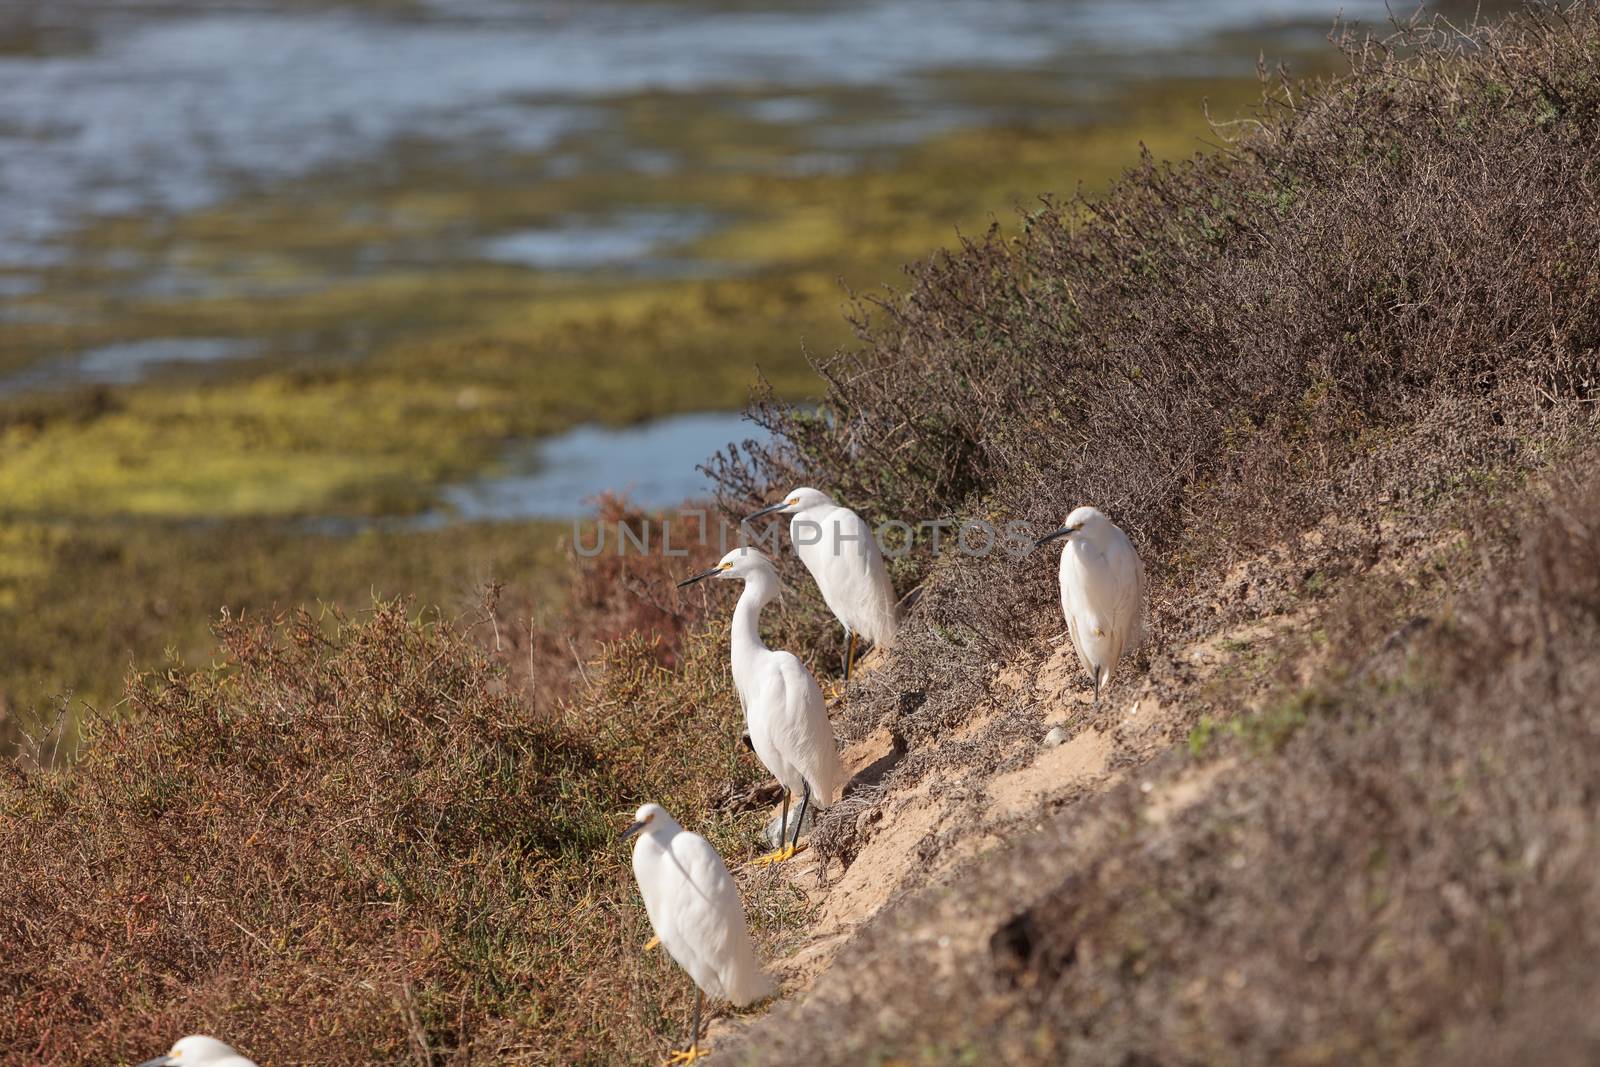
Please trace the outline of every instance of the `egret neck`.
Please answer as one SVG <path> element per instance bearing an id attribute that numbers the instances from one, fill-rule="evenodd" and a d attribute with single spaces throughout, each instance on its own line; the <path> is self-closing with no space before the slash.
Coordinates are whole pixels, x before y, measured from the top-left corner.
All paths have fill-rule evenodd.
<path id="1" fill-rule="evenodd" d="M 764 606 L 779 595 L 781 588 L 777 575 L 769 567 L 756 567 L 744 576 L 744 586 L 734 611 L 731 626 L 731 658 L 736 680 L 768 650 L 761 637 L 759 627 L 760 615 Z"/>

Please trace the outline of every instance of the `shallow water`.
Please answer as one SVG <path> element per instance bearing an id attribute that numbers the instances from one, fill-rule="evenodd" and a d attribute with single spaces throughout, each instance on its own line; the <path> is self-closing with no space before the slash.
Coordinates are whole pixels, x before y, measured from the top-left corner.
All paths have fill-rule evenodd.
<path id="1" fill-rule="evenodd" d="M 1326 26 L 1336 7 L 1325 0 L 1193 3 L 1188 0 L 857 0 L 835 3 L 515 3 L 474 0 L 395 5 L 277 3 L 259 0 L 21 0 L 0 13 L 0 265 L 47 262 L 55 242 L 88 217 L 189 211 L 242 192 L 383 156 L 404 139 L 471 153 L 471 158 L 542 151 L 570 132 L 609 124 L 608 102 L 638 93 L 704 94 L 737 91 L 762 121 L 813 127 L 819 145 L 870 147 L 904 123 L 911 138 L 960 107 L 945 76 L 954 71 L 1035 69 L 1090 83 L 1171 73 L 1175 60 L 1195 69 L 1239 66 L 1238 51 L 1213 52 L 1209 40 L 1241 29 L 1272 34 Z M 853 135 L 853 123 L 806 94 L 838 86 L 874 90 L 881 99 L 884 124 Z M 1347 17 L 1381 15 L 1381 4 L 1343 3 Z"/>
<path id="2" fill-rule="evenodd" d="M 0 399 L 23 392 L 65 388 L 80 384 L 129 385 L 142 380 L 155 370 L 183 364 L 203 364 L 247 358 L 260 353 L 262 346 L 257 340 L 238 338 L 191 337 L 187 338 L 159 338 L 100 346 L 66 358 L 38 363 L 0 379 Z"/>
<path id="3" fill-rule="evenodd" d="M 667 508 L 707 493 L 707 482 L 697 467 L 730 443 L 768 439 L 766 432 L 737 413 L 713 412 L 673 416 L 622 429 L 587 425 L 543 441 L 516 445 L 501 459 L 500 470 L 468 483 L 447 487 L 442 494 L 443 505 L 462 520 L 481 521 L 570 518 L 588 512 L 594 497 L 609 490 L 622 494 L 634 505 L 647 509 Z"/>
<path id="4" fill-rule="evenodd" d="M 605 219 L 565 218 L 550 226 L 513 232 L 484 241 L 481 253 L 489 260 L 551 270 L 593 270 L 603 268 L 622 273 L 688 273 L 670 254 L 672 248 L 704 235 L 714 228 L 713 216 L 683 211 L 631 209 L 622 211 Z"/>
<path id="5" fill-rule="evenodd" d="M 423 342 L 431 325 L 477 320 L 452 304 L 493 289 L 449 289 L 451 272 L 535 280 L 545 294 L 606 282 L 760 273 L 760 251 L 695 251 L 751 204 L 695 202 L 696 192 L 731 174 L 755 188 L 771 173 L 823 173 L 875 167 L 900 149 L 957 128 L 1072 126 L 1127 88 L 1174 77 L 1247 76 L 1259 51 L 1318 43 L 1340 4 L 1326 0 L 608 0 L 0 0 L 0 398 L 85 384 L 119 387 L 162 373 L 260 356 L 237 373 L 253 374 L 289 358 L 305 366 L 357 360 L 393 341 Z M 445 511 L 468 518 L 567 516 L 602 489 L 624 489 L 645 506 L 663 506 L 705 490 L 694 465 L 754 427 L 725 415 L 683 417 L 621 432 L 592 427 L 511 451 L 498 473 L 445 491 Z M 404 285 L 294 317 L 294 296 L 326 293 L 364 278 L 441 280 L 438 290 Z M 1346 18 L 1382 18 L 1379 0 L 1344 0 Z M 748 362 L 736 343 L 706 357 Z"/>

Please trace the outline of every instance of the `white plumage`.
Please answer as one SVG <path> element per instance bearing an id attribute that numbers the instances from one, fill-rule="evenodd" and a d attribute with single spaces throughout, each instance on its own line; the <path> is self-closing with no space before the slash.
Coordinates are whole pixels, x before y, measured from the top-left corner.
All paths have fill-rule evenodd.
<path id="1" fill-rule="evenodd" d="M 806 666 L 790 652 L 770 650 L 762 639 L 759 627 L 761 609 L 780 592 L 780 580 L 770 560 L 755 549 L 741 548 L 728 553 L 716 567 L 679 583 L 684 586 L 708 577 L 743 580 L 745 585 L 734 611 L 731 627 L 731 657 L 734 682 L 742 704 L 751 745 L 760 760 L 786 790 L 783 825 L 787 827 L 788 800 L 791 794 L 801 794 L 824 807 L 837 801 L 846 776 L 827 715 L 823 693 Z M 785 859 L 789 856 L 775 853 L 765 860 Z"/>
<path id="2" fill-rule="evenodd" d="M 872 528 L 855 512 L 838 504 L 820 490 L 804 487 L 793 490 L 780 502 L 748 516 L 746 521 L 774 512 L 792 516 L 789 530 L 797 553 L 813 577 L 829 609 L 842 624 L 851 640 L 851 651 L 847 653 L 846 672 L 849 676 L 855 638 L 860 637 L 886 649 L 894 644 L 898 623 L 896 596 Z"/>
<path id="3" fill-rule="evenodd" d="M 639 808 L 630 831 L 638 835 L 631 854 L 633 869 L 653 930 L 674 960 L 688 973 L 703 994 L 744 1006 L 773 994 L 773 982 L 761 969 L 750 937 L 736 884 L 715 848 L 701 836 L 686 830 L 658 804 L 649 803 Z"/>
<path id="4" fill-rule="evenodd" d="M 177 1041 L 167 1055 L 144 1061 L 138 1067 L 258 1067 L 254 1062 L 239 1054 L 224 1042 L 205 1035 L 192 1035 Z"/>
<path id="5" fill-rule="evenodd" d="M 1095 507 L 1083 506 L 1072 511 L 1062 528 L 1038 541 L 1038 545 L 1063 536 L 1068 539 L 1061 556 L 1059 575 L 1062 609 L 1078 658 L 1094 684 L 1096 703 L 1102 688 L 1109 684 L 1123 657 L 1134 652 L 1143 640 L 1142 609 L 1145 590 L 1144 566 L 1127 535 Z"/>

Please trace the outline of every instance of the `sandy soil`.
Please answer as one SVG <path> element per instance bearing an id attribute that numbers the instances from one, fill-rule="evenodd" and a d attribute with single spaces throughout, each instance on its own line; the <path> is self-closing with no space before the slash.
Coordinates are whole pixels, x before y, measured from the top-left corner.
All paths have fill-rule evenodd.
<path id="1" fill-rule="evenodd" d="M 1197 763 L 1156 783 L 1137 780 L 1141 768 L 1185 743 L 1200 708 L 1215 708 L 1219 700 L 1239 711 L 1256 708 L 1269 690 L 1269 678 L 1309 678 L 1320 658 L 1315 642 L 1305 641 L 1325 601 L 1294 595 L 1290 560 L 1297 569 L 1334 531 L 1316 529 L 1292 546 L 1284 546 L 1236 565 L 1216 590 L 1217 600 L 1231 607 L 1189 642 L 1163 646 L 1127 661 L 1097 710 L 1065 631 L 1051 636 L 1051 651 L 1003 665 L 992 679 L 992 702 L 936 744 L 948 750 L 1001 731 L 1001 720 L 1022 705 L 1036 717 L 1024 742 L 1011 744 L 1005 758 L 970 767 L 949 759 L 907 789 L 884 791 L 879 784 L 900 759 L 888 730 L 882 727 L 844 752 L 853 779 L 843 803 L 860 805 L 856 819 L 858 850 L 849 865 L 824 872 L 810 851 L 773 871 L 743 871 L 740 878 L 787 878 L 817 907 L 814 923 L 769 966 L 782 988 L 780 1014 L 795 1013 L 812 994 L 834 999 L 859 996 L 851 975 L 830 968 L 838 954 L 869 926 L 892 920 L 894 905 L 913 894 L 936 901 L 914 929 L 895 929 L 893 936 L 917 945 L 918 959 L 943 968 L 961 955 L 980 951 L 1005 915 L 973 913 L 965 895 L 936 891 L 1052 818 L 1071 817 L 1075 804 L 1134 780 L 1142 795 L 1143 815 L 1161 823 L 1197 802 L 1233 765 L 1227 760 Z M 733 1045 L 764 1017 L 718 1018 L 709 1028 L 710 1045 Z M 1404 571 L 1446 543 L 1413 544 L 1383 560 L 1378 569 Z M 1052 726 L 1065 729 L 1065 742 L 1051 745 L 1042 740 Z"/>

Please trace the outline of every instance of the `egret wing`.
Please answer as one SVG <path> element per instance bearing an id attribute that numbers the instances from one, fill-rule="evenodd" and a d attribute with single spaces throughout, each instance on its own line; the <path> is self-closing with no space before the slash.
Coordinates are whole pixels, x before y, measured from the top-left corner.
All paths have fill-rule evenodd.
<path id="1" fill-rule="evenodd" d="M 1062 597 L 1074 643 L 1086 668 L 1092 673 L 1098 668 L 1105 672 L 1102 681 L 1108 682 L 1126 651 L 1137 646 L 1142 634 L 1141 612 L 1144 584 L 1143 565 L 1129 540 L 1119 531 L 1103 545 L 1083 541 L 1064 551 L 1062 567 Z"/>
<path id="2" fill-rule="evenodd" d="M 1135 651 L 1143 641 L 1143 618 L 1142 609 L 1145 597 L 1145 573 L 1141 559 L 1130 541 L 1124 535 L 1108 554 L 1108 562 L 1111 568 L 1116 591 L 1116 600 L 1112 615 L 1120 643 L 1119 656 Z"/>
<path id="3" fill-rule="evenodd" d="M 1092 629 L 1096 625 L 1089 589 L 1090 576 L 1078 551 L 1069 545 L 1063 552 L 1060 568 L 1060 588 L 1063 611 L 1071 640 L 1079 661 L 1086 673 L 1094 674 L 1094 663 L 1085 633 L 1085 628 Z"/>
<path id="4" fill-rule="evenodd" d="M 844 778 L 843 765 L 827 714 L 825 698 L 815 679 L 801 661 L 790 652 L 774 653 L 783 682 L 783 716 L 780 728 L 780 741 L 786 756 L 813 790 L 813 801 L 826 807 L 836 800 Z"/>
<path id="5" fill-rule="evenodd" d="M 1066 608 L 1066 618 L 1069 636 L 1080 663 L 1086 671 L 1092 671 L 1091 662 L 1088 652 L 1084 645 L 1074 616 L 1070 608 Z"/>
<path id="6" fill-rule="evenodd" d="M 1064 609 L 1071 624 L 1082 630 L 1093 631 L 1096 627 L 1104 629 L 1110 620 L 1115 598 L 1110 568 L 1105 554 L 1099 547 L 1084 543 L 1071 545 L 1064 550 L 1061 571 L 1061 590 Z M 1089 634 L 1079 633 L 1075 636 L 1081 643 Z"/>
<path id="7" fill-rule="evenodd" d="M 813 519 L 809 516 L 797 517 L 790 529 L 797 553 L 812 575 L 831 612 L 851 631 L 874 642 L 885 642 L 893 637 L 895 599 L 887 571 L 870 527 L 854 512 L 841 506 Z"/>
<path id="8" fill-rule="evenodd" d="M 701 836 L 687 831 L 673 835 L 670 858 L 682 878 L 670 906 L 674 910 L 676 932 L 694 957 L 694 964 L 682 960 L 697 982 L 710 994 L 743 1002 L 752 983 L 762 981 L 736 884 L 715 848 Z"/>
<path id="9" fill-rule="evenodd" d="M 783 668 L 783 659 L 790 654 L 769 652 L 762 658 L 756 692 L 752 694 L 753 714 L 746 717 L 758 757 L 784 787 L 797 795 L 803 787 L 803 773 L 795 761 L 796 747 L 794 743 L 790 712 L 792 681 Z"/>
<path id="10" fill-rule="evenodd" d="M 665 852 L 654 848 L 642 837 L 633 850 L 632 863 L 635 878 L 652 930 L 662 942 L 671 944 L 675 941 L 674 914 L 666 905 L 673 896 L 673 888 L 679 877 L 676 866 Z"/>

